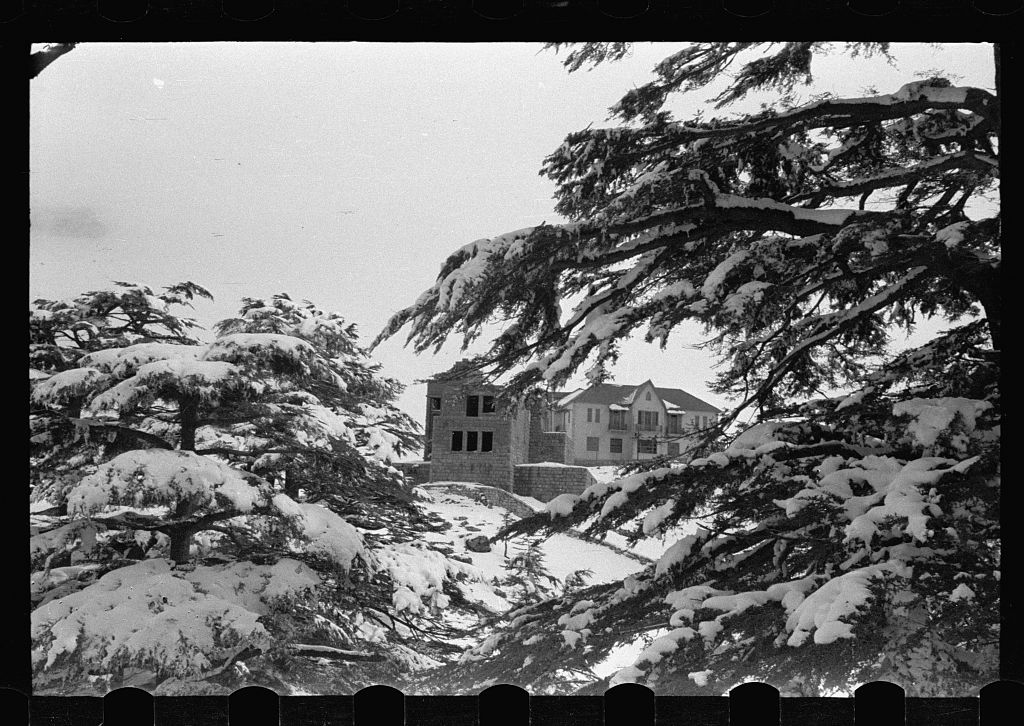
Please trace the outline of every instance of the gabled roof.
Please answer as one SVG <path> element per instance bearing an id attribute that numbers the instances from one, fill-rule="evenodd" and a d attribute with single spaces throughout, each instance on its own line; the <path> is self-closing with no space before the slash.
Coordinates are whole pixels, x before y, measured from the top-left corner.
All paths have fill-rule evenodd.
<path id="1" fill-rule="evenodd" d="M 561 407 L 569 404 L 584 403 L 629 405 L 632 401 L 634 395 L 643 384 L 637 385 L 606 384 L 597 385 L 574 393 L 570 396 L 560 400 L 557 405 Z M 694 411 L 721 412 L 718 408 L 680 389 L 664 388 L 654 386 L 654 390 L 669 408 L 677 408 L 687 411 Z"/>
<path id="2" fill-rule="evenodd" d="M 552 398 L 555 407 L 562 407 L 567 405 L 573 401 L 579 394 L 583 393 L 587 389 L 579 389 L 569 392 L 555 393 Z"/>

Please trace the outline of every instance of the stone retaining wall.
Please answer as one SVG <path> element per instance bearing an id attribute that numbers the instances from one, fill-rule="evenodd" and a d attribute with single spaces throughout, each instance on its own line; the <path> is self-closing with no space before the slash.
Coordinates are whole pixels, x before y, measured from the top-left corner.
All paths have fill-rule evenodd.
<path id="1" fill-rule="evenodd" d="M 526 464 L 514 466 L 513 492 L 519 495 L 532 497 L 544 502 L 549 501 L 560 494 L 567 493 L 580 494 L 587 487 L 596 482 L 587 467 L 562 465 L 556 466 L 540 464 Z"/>
<path id="2" fill-rule="evenodd" d="M 393 465 L 405 475 L 407 484 L 413 485 L 417 485 L 429 482 L 430 478 L 431 464 L 426 461 L 410 461 L 408 462 L 395 462 Z"/>
<path id="3" fill-rule="evenodd" d="M 432 482 L 475 482 L 485 485 L 508 489 L 512 478 L 512 465 L 508 460 L 508 454 L 485 454 L 449 452 L 442 458 L 431 461 L 430 478 Z"/>
<path id="4" fill-rule="evenodd" d="M 534 514 L 534 510 L 507 491 L 498 487 L 456 483 L 435 483 L 423 485 L 425 489 L 443 488 L 490 506 L 498 506 L 506 509 L 521 518 Z"/>

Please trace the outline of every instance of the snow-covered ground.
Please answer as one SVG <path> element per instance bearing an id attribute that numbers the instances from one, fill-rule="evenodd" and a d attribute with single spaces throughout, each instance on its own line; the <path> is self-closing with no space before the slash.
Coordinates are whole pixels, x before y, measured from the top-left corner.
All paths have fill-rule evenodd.
<path id="1" fill-rule="evenodd" d="M 425 541 L 441 544 L 452 544 L 456 554 L 466 556 L 489 578 L 500 579 L 507 575 L 506 564 L 515 551 L 511 543 L 507 548 L 500 542 L 493 545 L 491 551 L 486 553 L 469 552 L 465 548 L 465 540 L 475 536 L 492 537 L 507 523 L 518 518 L 499 506 L 488 506 L 463 495 L 437 486 L 429 488 L 418 488 L 416 492 L 422 496 L 420 504 L 423 508 L 440 516 L 452 524 L 452 529 L 444 532 L 429 532 L 424 534 Z M 624 555 L 600 543 L 590 542 L 565 534 L 557 533 L 547 539 L 542 546 L 547 568 L 554 577 L 563 580 L 574 571 L 588 569 L 594 573 L 587 581 L 587 585 L 616 581 L 643 568 L 644 562 Z"/>
<path id="2" fill-rule="evenodd" d="M 429 532 L 423 536 L 429 542 L 452 546 L 457 554 L 471 558 L 473 566 L 480 569 L 491 582 L 497 583 L 508 574 L 506 566 L 515 549 L 500 542 L 487 553 L 468 552 L 465 548 L 465 539 L 475 536 L 491 537 L 504 525 L 516 518 L 501 506 L 489 506 L 461 493 L 436 484 L 429 487 L 421 487 L 416 490 L 421 497 L 420 505 L 451 523 L 452 528 L 444 532 Z M 646 562 L 620 553 L 617 549 L 625 550 L 652 560 L 659 558 L 668 546 L 697 529 L 695 522 L 692 527 L 675 527 L 662 538 L 649 537 L 630 545 L 622 534 L 610 531 L 602 538 L 610 547 L 598 542 L 585 541 L 572 535 L 559 533 L 548 538 L 542 546 L 546 565 L 551 574 L 562 580 L 575 570 L 588 569 L 594 572 L 586 584 L 617 581 L 643 568 Z M 593 668 L 598 677 L 605 677 L 633 664 L 652 639 L 665 633 L 658 631 L 643 639 L 617 647 L 601 662 Z M 511 603 L 494 593 L 493 587 L 480 583 L 464 583 L 460 586 L 466 595 L 497 612 L 508 609 Z M 616 466 L 590 468 L 597 481 L 612 481 L 615 477 Z M 546 504 L 530 497 L 512 495 L 535 511 L 543 511 Z M 456 487 L 477 487 L 481 485 L 467 482 L 451 482 Z M 459 644 L 468 647 L 474 644 L 471 638 Z"/>
<path id="3" fill-rule="evenodd" d="M 498 617 L 516 607 L 515 594 L 507 581 L 510 561 L 518 552 L 516 539 L 492 543 L 490 552 L 473 552 L 466 548 L 466 540 L 476 536 L 493 537 L 499 530 L 520 517 L 499 505 L 490 505 L 469 495 L 468 491 L 483 486 L 472 482 L 451 482 L 452 488 L 435 483 L 429 486 L 416 488 L 418 503 L 423 509 L 440 517 L 451 525 L 450 529 L 422 533 L 423 543 L 434 545 L 469 563 L 475 576 L 460 580 L 458 586 L 465 598 L 484 607 Z M 617 581 L 645 566 L 645 561 L 625 555 L 606 545 L 559 532 L 541 543 L 546 571 L 560 582 L 555 587 L 556 593 L 561 591 L 568 576 L 579 570 L 589 570 L 593 573 L 584 581 L 586 585 Z M 450 644 L 466 649 L 475 646 L 490 633 L 495 621 L 485 625 L 472 614 L 445 609 L 442 616 L 448 625 L 464 632 L 465 636 L 450 640 Z M 544 504 L 533 498 L 516 496 L 518 500 L 534 511 L 542 511 Z"/>
<path id="4" fill-rule="evenodd" d="M 617 471 L 619 467 L 612 465 L 607 466 L 602 466 L 588 467 L 591 474 L 597 481 L 603 483 L 612 481 L 618 477 Z"/>

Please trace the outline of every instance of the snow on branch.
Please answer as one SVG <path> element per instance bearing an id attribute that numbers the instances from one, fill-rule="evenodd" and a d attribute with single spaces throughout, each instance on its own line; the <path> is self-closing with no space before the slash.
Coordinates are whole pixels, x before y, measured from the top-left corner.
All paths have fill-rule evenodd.
<path id="1" fill-rule="evenodd" d="M 134 663 L 145 663 L 157 670 L 160 677 L 201 678 L 245 648 L 267 649 L 274 641 L 260 618 L 315 590 L 321 579 L 304 564 L 286 558 L 271 566 L 242 563 L 196 567 L 192 570 L 174 570 L 168 560 L 152 559 L 109 572 L 94 584 L 78 592 L 49 602 L 32 612 L 31 625 L 33 642 L 32 661 L 34 670 L 116 672 Z"/>
<path id="2" fill-rule="evenodd" d="M 204 361 L 225 361 L 239 365 L 254 366 L 285 367 L 306 375 L 321 371 L 323 366 L 317 355 L 316 349 L 309 343 L 295 336 L 269 333 L 234 333 L 218 337 L 201 356 Z"/>
<path id="3" fill-rule="evenodd" d="M 828 183 L 815 190 L 790 197 L 788 201 L 792 203 L 808 200 L 820 201 L 830 197 L 858 196 L 875 190 L 890 188 L 907 184 L 938 172 L 956 169 L 971 169 L 987 173 L 998 173 L 998 161 L 991 156 L 967 150 L 945 155 L 941 155 L 911 166 L 899 166 L 873 172 L 870 176 Z"/>
<path id="4" fill-rule="evenodd" d="M 363 539 L 358 530 L 332 511 L 318 504 L 298 502 L 281 493 L 274 495 L 272 499 L 273 506 L 293 523 L 303 540 L 297 549 L 311 554 L 324 556 L 341 566 L 344 570 L 348 570 L 356 557 L 367 555 Z"/>
<path id="5" fill-rule="evenodd" d="M 148 342 L 117 348 L 109 348 L 85 354 L 79 361 L 79 365 L 96 368 L 119 378 L 126 378 L 136 373 L 140 367 L 149 363 L 171 359 L 196 360 L 206 351 L 206 346 L 196 345 L 186 345 L 158 342 Z"/>
<path id="6" fill-rule="evenodd" d="M 785 644 L 794 647 L 802 645 L 813 632 L 813 642 L 820 645 L 831 643 L 839 638 L 853 638 L 851 619 L 859 609 L 865 606 L 872 597 L 869 582 L 887 573 L 904 578 L 911 576 L 911 567 L 897 561 L 889 561 L 867 566 L 832 578 L 804 599 L 790 614 L 786 623 L 786 630 L 791 633 Z"/>
<path id="7" fill-rule="evenodd" d="M 448 607 L 450 600 L 443 592 L 444 584 L 458 575 L 464 575 L 476 581 L 485 581 L 484 574 L 477 568 L 451 559 L 438 551 L 417 546 L 412 543 L 401 543 L 384 546 L 374 551 L 373 558 L 377 568 L 388 573 L 393 583 L 393 606 L 396 612 L 409 611 L 417 614 L 425 609 L 425 605 L 439 609 Z"/>
<path id="8" fill-rule="evenodd" d="M 715 121 L 701 126 L 673 123 L 659 129 L 657 135 L 664 135 L 665 141 L 645 147 L 642 153 L 646 155 L 702 140 L 736 138 L 769 132 L 782 134 L 796 128 L 803 130 L 852 127 L 872 121 L 882 121 L 902 118 L 934 109 L 967 109 L 994 122 L 998 121 L 998 99 L 990 93 L 976 87 L 952 87 L 940 79 L 929 79 L 907 83 L 893 93 L 874 96 L 840 99 L 825 99 L 812 102 L 781 113 L 767 112 L 731 124 Z M 636 134 L 652 133 L 642 128 L 632 131 Z M 588 133 L 602 133 L 605 129 L 594 129 Z"/>
<path id="9" fill-rule="evenodd" d="M 865 220 L 880 217 L 879 213 L 838 209 L 818 210 L 789 205 L 766 198 L 752 199 L 733 194 L 715 193 L 706 203 L 673 209 L 620 224 L 578 223 L 564 228 L 544 227 L 516 240 L 525 244 L 549 239 L 553 233 L 565 236 L 581 252 L 578 256 L 548 260 L 547 272 L 608 266 L 664 248 L 671 248 L 701 237 L 718 236 L 737 231 L 778 232 L 800 236 L 837 231 L 855 218 Z M 457 320 L 468 326 L 480 325 L 493 310 L 481 308 L 479 295 L 474 293 L 485 278 L 496 280 L 524 274 L 522 270 L 506 263 L 500 255 L 478 252 L 486 247 L 478 242 L 471 253 L 450 259 L 447 272 L 411 306 L 395 314 L 374 343 L 394 335 L 407 324 L 412 324 L 408 338 L 422 348 L 443 341 Z M 594 323 L 596 310 L 581 305 L 574 319 Z M 625 241 L 645 230 L 650 235 L 646 243 L 617 246 L 619 240 Z M 629 287 L 629 278 L 622 278 L 620 287 Z M 510 302 L 509 298 L 500 298 L 503 304 Z"/>
<path id="10" fill-rule="evenodd" d="M 74 398 L 84 396 L 101 387 L 110 380 L 110 376 L 96 368 L 88 367 L 81 367 L 59 372 L 45 379 L 40 379 L 34 387 L 31 397 L 35 403 L 46 405 L 57 405 Z"/>
<path id="11" fill-rule="evenodd" d="M 95 397 L 90 403 L 90 409 L 97 411 L 111 409 L 128 410 L 151 402 L 163 392 L 169 392 L 173 396 L 187 396 L 206 401 L 219 397 L 225 390 L 242 384 L 239 375 L 241 371 L 239 367 L 228 362 L 172 358 L 163 360 L 157 360 L 140 366 L 134 375 Z"/>
<path id="12" fill-rule="evenodd" d="M 257 478 L 209 458 L 187 451 L 148 449 L 126 452 L 101 465 L 95 473 L 84 478 L 68 494 L 68 512 L 89 516 L 107 507 L 120 504 L 141 507 L 173 505 L 182 500 L 188 500 L 199 506 L 222 505 L 240 513 L 250 512 L 254 507 L 266 504 L 268 492 L 266 484 Z"/>

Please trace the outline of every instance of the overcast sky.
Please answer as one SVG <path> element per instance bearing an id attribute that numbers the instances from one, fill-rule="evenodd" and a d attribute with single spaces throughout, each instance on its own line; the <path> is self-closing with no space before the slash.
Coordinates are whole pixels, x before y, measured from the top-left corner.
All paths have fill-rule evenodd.
<path id="1" fill-rule="evenodd" d="M 51 64 L 31 85 L 31 194 L 30 298 L 64 298 L 120 280 L 161 286 L 189 279 L 212 291 L 215 302 L 199 301 L 194 315 L 206 326 L 237 311 L 240 298 L 284 292 L 340 313 L 357 324 L 367 345 L 394 312 L 412 303 L 434 281 L 444 259 L 463 243 L 560 218 L 552 210 L 554 185 L 537 173 L 542 161 L 571 130 L 606 124 L 607 110 L 631 86 L 646 82 L 655 63 L 680 44 L 639 44 L 629 59 L 568 75 L 558 54 L 528 43 L 190 43 L 87 43 Z M 815 91 L 861 96 L 870 85 L 886 93 L 913 79 L 915 72 L 936 68 L 964 84 L 993 87 L 992 48 L 986 44 L 898 44 L 895 69 L 880 59 L 851 61 L 837 54 L 815 64 Z M 682 388 L 723 408 L 730 402 L 708 391 L 714 360 L 696 347 L 702 331 L 680 327 L 665 352 L 639 341 L 626 345 L 614 381 Z M 413 382 L 451 366 L 461 355 L 455 338 L 436 357 L 402 348 L 404 334 L 374 351 L 387 373 L 410 385 L 399 403 L 419 421 L 426 388 Z M 701 108 L 700 96 L 679 100 L 679 111 Z"/>

